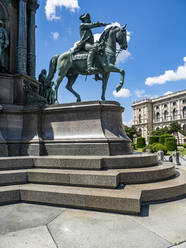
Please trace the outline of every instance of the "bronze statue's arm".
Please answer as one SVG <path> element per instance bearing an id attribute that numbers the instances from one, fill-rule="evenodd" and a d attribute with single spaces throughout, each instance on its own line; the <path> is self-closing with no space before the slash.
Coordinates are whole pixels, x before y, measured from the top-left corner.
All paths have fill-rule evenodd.
<path id="1" fill-rule="evenodd" d="M 106 23 L 97 22 L 93 23 L 82 23 L 80 26 L 80 28 L 89 28 L 90 29 L 103 26 L 107 26 L 109 24 Z"/>

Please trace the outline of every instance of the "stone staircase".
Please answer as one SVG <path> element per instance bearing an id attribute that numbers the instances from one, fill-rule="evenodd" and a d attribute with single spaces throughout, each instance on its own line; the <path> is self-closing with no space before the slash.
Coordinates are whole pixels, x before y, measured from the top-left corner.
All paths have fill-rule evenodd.
<path id="1" fill-rule="evenodd" d="M 18 157 L 0 158 L 0 204 L 14 203 L 20 201 L 35 203 L 48 204 L 68 207 L 90 209 L 115 212 L 135 214 L 139 214 L 142 202 L 162 201 L 186 195 L 186 171 L 182 170 L 176 171 L 175 167 L 170 163 L 157 164 L 156 155 L 150 154 L 132 154 L 134 155 L 110 156 L 63 156 L 33 157 Z"/>

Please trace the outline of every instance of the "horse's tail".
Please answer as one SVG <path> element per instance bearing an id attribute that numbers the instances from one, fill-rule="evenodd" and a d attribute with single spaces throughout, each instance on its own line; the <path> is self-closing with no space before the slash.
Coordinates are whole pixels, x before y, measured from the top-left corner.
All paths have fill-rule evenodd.
<path id="1" fill-rule="evenodd" d="M 51 82 L 54 77 L 55 72 L 56 74 L 57 66 L 57 61 L 60 55 L 55 55 L 55 57 L 54 55 L 50 61 L 49 70 L 49 72 L 47 77 L 47 81 L 50 82 Z"/>

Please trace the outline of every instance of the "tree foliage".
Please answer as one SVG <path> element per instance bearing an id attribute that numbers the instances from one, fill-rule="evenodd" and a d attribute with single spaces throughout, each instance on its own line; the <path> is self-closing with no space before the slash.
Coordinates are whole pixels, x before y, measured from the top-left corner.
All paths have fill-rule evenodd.
<path id="1" fill-rule="evenodd" d="M 179 133 L 177 132 L 181 131 L 181 125 L 176 121 L 175 121 L 171 123 L 169 127 L 169 132 L 172 133 Z"/>
<path id="2" fill-rule="evenodd" d="M 127 127 L 129 126 L 124 126 L 125 130 L 126 133 L 129 138 L 133 141 L 134 136 L 135 137 L 139 137 L 140 135 L 140 134 L 135 127 L 136 126 Z"/>

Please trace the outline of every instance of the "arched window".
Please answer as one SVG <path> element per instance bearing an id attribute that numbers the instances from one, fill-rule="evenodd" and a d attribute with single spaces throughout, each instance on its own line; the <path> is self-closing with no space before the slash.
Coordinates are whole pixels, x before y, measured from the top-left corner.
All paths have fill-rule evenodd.
<path id="1" fill-rule="evenodd" d="M 166 109 L 164 112 L 164 120 L 168 120 L 168 111 Z"/>
<path id="2" fill-rule="evenodd" d="M 160 113 L 158 111 L 156 114 L 156 121 L 158 121 L 159 123 L 160 119 Z"/>
<path id="3" fill-rule="evenodd" d="M 173 109 L 173 119 L 177 119 L 178 115 L 178 111 L 175 109 Z"/>
<path id="4" fill-rule="evenodd" d="M 183 110 L 183 118 L 186 118 L 186 107 L 184 107 Z"/>
<path id="5" fill-rule="evenodd" d="M 138 119 L 139 117 L 139 123 L 141 123 L 142 122 L 141 115 L 140 113 Z"/>

